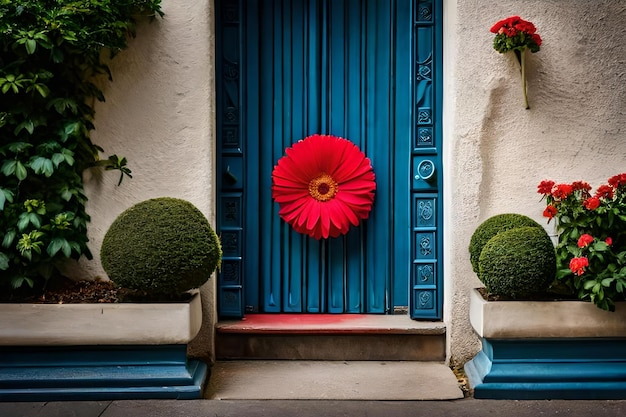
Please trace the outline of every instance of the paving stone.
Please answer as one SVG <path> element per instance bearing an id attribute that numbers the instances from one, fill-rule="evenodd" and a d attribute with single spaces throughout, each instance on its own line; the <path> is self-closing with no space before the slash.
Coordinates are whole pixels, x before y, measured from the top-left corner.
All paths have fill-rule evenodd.
<path id="1" fill-rule="evenodd" d="M 218 362 L 212 367 L 206 397 L 210 399 L 241 399 L 332 400 L 447 400 L 463 398 L 463 394 L 451 369 L 439 362 L 387 361 L 284 361 L 228 361 Z"/>

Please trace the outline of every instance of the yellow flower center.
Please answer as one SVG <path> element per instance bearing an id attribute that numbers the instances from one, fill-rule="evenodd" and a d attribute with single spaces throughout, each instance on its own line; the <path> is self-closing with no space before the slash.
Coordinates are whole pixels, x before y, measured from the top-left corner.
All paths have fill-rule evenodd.
<path id="1" fill-rule="evenodd" d="M 333 179 L 330 175 L 323 173 L 309 182 L 309 192 L 312 197 L 317 200 L 324 202 L 329 200 L 333 198 L 336 194 L 338 190 L 338 185 Z"/>

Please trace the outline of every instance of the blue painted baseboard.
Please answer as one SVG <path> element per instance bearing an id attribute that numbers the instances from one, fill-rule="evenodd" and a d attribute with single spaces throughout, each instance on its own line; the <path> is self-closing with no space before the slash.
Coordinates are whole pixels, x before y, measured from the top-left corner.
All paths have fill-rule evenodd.
<path id="1" fill-rule="evenodd" d="M 86 400 L 149 399 L 194 399 L 201 398 L 207 372 L 207 365 L 197 360 L 188 360 L 186 356 L 186 345 L 148 346 L 136 346 L 33 347 L 13 347 L 0 349 L 0 401 L 41 401 Z"/>
<path id="2" fill-rule="evenodd" d="M 474 398 L 493 399 L 626 399 L 626 339 L 560 339 L 482 339 L 483 348 L 476 357 L 465 365 L 465 370 L 474 392 Z"/>

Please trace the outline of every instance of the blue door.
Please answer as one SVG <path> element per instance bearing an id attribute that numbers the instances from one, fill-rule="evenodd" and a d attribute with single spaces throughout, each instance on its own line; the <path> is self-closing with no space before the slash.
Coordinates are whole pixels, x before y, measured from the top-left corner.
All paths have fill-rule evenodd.
<path id="1" fill-rule="evenodd" d="M 356 313 L 391 314 L 408 310 L 413 318 L 441 319 L 442 298 L 441 243 L 441 78 L 441 5 L 439 1 L 393 0 L 216 0 L 217 18 L 216 56 L 218 127 L 218 229 L 222 237 L 224 256 L 218 284 L 218 309 L 221 317 L 240 317 L 247 312 L 280 313 Z M 271 175 L 276 162 L 294 142 L 316 133 L 345 137 L 357 145 L 371 160 L 378 186 L 370 218 L 344 236 L 319 241 L 294 232 L 278 215 L 278 205 L 271 199 Z"/>

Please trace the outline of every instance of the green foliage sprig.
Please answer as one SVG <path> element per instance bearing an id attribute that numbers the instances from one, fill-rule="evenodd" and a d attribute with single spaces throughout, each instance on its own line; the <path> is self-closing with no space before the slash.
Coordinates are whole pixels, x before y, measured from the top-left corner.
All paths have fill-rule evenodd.
<path id="1" fill-rule="evenodd" d="M 83 190 L 82 171 L 94 166 L 120 170 L 121 179 L 130 173 L 125 159 L 114 155 L 104 160 L 100 159 L 101 148 L 90 140 L 90 131 L 94 129 L 94 99 L 104 101 L 104 94 L 93 82 L 94 76 L 103 74 L 111 78 L 110 70 L 101 58 L 106 50 L 111 56 L 127 47 L 128 38 L 135 36 L 136 17 L 161 15 L 160 0 L 0 0 L 0 167 L 0 287 L 4 292 L 25 286 L 33 288 L 44 284 L 46 280 L 58 273 L 56 263 L 69 258 L 92 257 L 87 244 L 87 224 L 90 219 L 85 210 L 86 197 Z"/>

